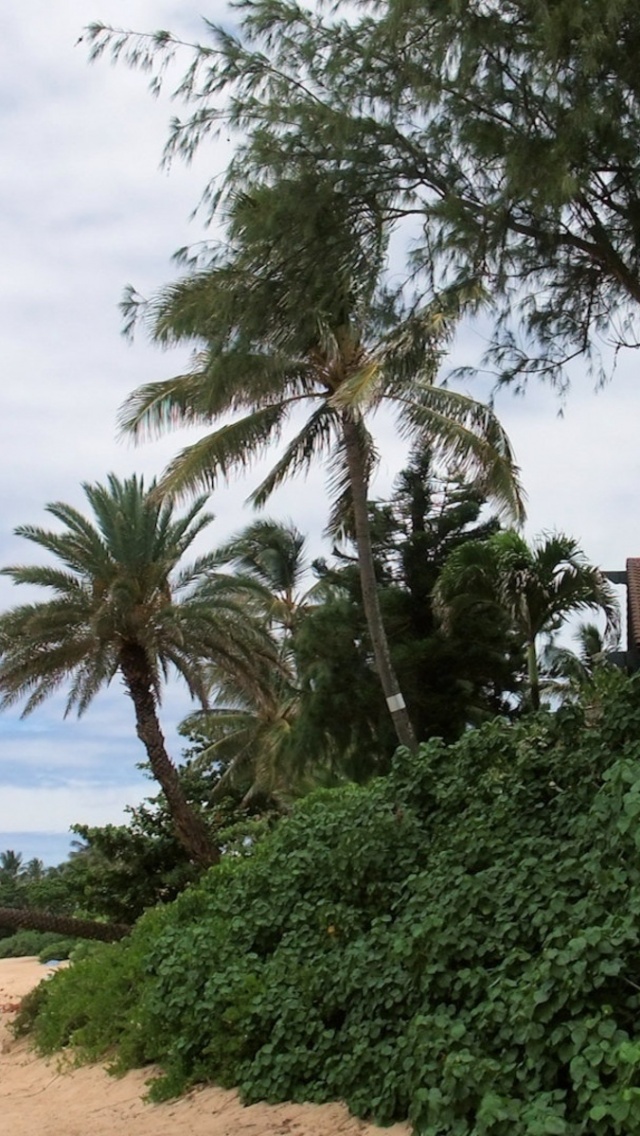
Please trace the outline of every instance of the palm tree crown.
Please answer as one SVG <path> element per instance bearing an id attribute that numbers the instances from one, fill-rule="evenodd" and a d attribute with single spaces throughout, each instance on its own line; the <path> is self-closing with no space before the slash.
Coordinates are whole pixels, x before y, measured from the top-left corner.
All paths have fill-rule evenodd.
<path id="1" fill-rule="evenodd" d="M 299 407 L 306 418 L 250 499 L 259 507 L 291 475 L 306 471 L 318 454 L 328 459 L 333 506 L 329 527 L 347 526 L 356 533 L 365 604 L 376 662 L 389 706 L 403 704 L 392 669 L 377 603 L 367 519 L 367 488 L 377 455 L 366 419 L 386 402 L 395 408 L 401 433 L 476 475 L 480 487 L 517 521 L 524 512 L 510 445 L 492 410 L 469 397 L 434 385 L 441 349 L 452 323 L 441 311 L 428 310 L 390 331 L 389 312 L 393 305 L 381 286 L 387 252 L 377 208 L 349 203 L 335 186 L 311 180 L 256 187 L 231 202 L 228 249 L 212 254 L 210 262 L 141 307 L 152 335 L 161 344 L 193 339 L 204 345 L 188 374 L 140 388 L 128 400 L 121 417 L 123 429 L 137 436 L 180 424 L 217 426 L 173 459 L 159 487 L 170 495 L 210 488 L 235 468 L 246 467 L 276 441 Z M 305 223 L 290 230 L 291 209 L 300 212 L 303 201 Z M 140 302 L 132 295 L 127 306 L 133 323 Z M 414 741 L 408 720 L 401 741 Z M 392 710 L 397 727 L 403 710 Z"/>
<path id="2" fill-rule="evenodd" d="M 613 589 L 599 568 L 590 564 L 574 539 L 562 534 L 549 535 L 530 546 L 517 532 L 505 531 L 496 534 L 485 541 L 469 542 L 453 552 L 443 568 L 434 593 L 435 604 L 445 624 L 475 605 L 495 605 L 507 614 L 516 633 L 527 649 L 530 702 L 537 709 L 540 701 L 539 669 L 536 642 L 541 635 L 555 631 L 568 615 L 587 610 L 600 609 L 606 616 L 605 641 L 611 646 L 617 639 L 619 628 L 619 612 Z"/>
<path id="3" fill-rule="evenodd" d="M 120 673 L 135 708 L 138 734 L 146 748 L 152 770 L 165 792 L 181 839 L 197 859 L 213 858 L 204 826 L 184 800 L 177 772 L 166 752 L 157 717 L 163 682 L 173 668 L 181 675 L 193 697 L 207 703 L 206 661 L 212 658 L 231 669 L 249 669 L 256 655 L 268 649 L 268 641 L 243 606 L 239 581 L 209 571 L 215 557 L 203 557 L 190 567 L 178 569 L 183 555 L 212 518 L 203 512 L 204 498 L 197 499 L 183 516 L 175 517 L 173 504 L 157 500 L 155 482 L 146 490 L 142 478 L 119 479 L 111 474 L 106 485 L 83 485 L 94 521 L 63 502 L 50 504 L 46 510 L 62 524 L 62 531 L 53 532 L 34 526 L 22 526 L 15 531 L 55 557 L 63 566 L 11 566 L 2 570 L 17 584 L 32 584 L 48 590 L 54 597 L 19 606 L 0 616 L 0 708 L 23 700 L 25 716 L 63 685 L 69 688 L 66 711 L 84 712 L 101 687 Z"/>

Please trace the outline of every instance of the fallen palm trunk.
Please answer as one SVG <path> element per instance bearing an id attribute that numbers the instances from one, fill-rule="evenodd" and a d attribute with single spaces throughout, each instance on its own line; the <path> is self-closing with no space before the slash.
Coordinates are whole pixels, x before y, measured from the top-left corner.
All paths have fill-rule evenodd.
<path id="1" fill-rule="evenodd" d="M 111 942 L 120 940 L 132 931 L 130 926 L 117 923 L 103 923 L 98 921 L 78 919 L 67 916 L 59 916 L 46 911 L 0 907 L 0 927 L 11 928 L 24 928 L 39 931 L 60 933 L 61 936 Z"/>

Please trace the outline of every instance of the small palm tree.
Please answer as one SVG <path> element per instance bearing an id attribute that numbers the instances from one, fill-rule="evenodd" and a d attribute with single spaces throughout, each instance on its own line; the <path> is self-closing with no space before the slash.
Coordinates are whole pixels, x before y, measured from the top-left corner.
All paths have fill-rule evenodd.
<path id="1" fill-rule="evenodd" d="M 23 865 L 23 857 L 21 853 L 16 853 L 13 849 L 8 849 L 0 853 L 0 871 L 4 876 L 15 880 L 21 872 Z"/>
<path id="2" fill-rule="evenodd" d="M 293 523 L 280 522 L 270 519 L 259 519 L 247 526 L 217 551 L 221 562 L 233 564 L 243 575 L 248 575 L 264 586 L 268 620 L 287 636 L 292 634 L 299 619 L 304 613 L 316 588 L 301 591 L 308 566 L 305 556 L 306 539 Z"/>
<path id="3" fill-rule="evenodd" d="M 203 345 L 189 373 L 137 389 L 129 399 L 120 418 L 124 431 L 137 435 L 187 424 L 217 427 L 178 455 L 164 474 L 159 488 L 170 495 L 209 489 L 234 469 L 246 467 L 279 439 L 296 411 L 304 412 L 305 419 L 251 499 L 259 507 L 291 475 L 306 471 L 316 456 L 328 458 L 333 505 L 330 525 L 355 532 L 364 605 L 376 667 L 400 743 L 416 748 L 416 738 L 393 667 L 379 605 L 370 535 L 367 494 L 377 455 L 367 418 L 386 403 L 396 410 L 401 433 L 476 475 L 482 488 L 518 521 L 523 515 L 522 503 L 510 444 L 491 409 L 466 396 L 434 385 L 441 349 L 453 323 L 439 307 L 389 330 L 389 297 L 382 295 L 381 281 L 386 263 L 386 245 L 377 206 L 353 205 L 335 185 L 320 183 L 315 174 L 301 180 L 255 187 L 250 194 L 240 194 L 230 202 L 229 245 L 205 266 L 142 305 L 132 293 L 126 306 L 132 324 L 141 307 L 153 339 L 164 344 L 192 339 Z M 302 221 L 291 231 L 292 209 Z"/>
<path id="4" fill-rule="evenodd" d="M 576 629 L 573 638 L 577 645 L 577 651 L 565 646 L 557 646 L 552 640 L 546 645 L 541 658 L 541 676 L 545 690 L 566 700 L 576 699 L 585 687 L 592 679 L 596 670 L 608 665 L 607 660 L 607 645 L 600 629 L 596 624 L 583 622 Z"/>
<path id="5" fill-rule="evenodd" d="M 282 657 L 278 670 L 270 668 L 260 685 L 244 682 L 240 674 L 233 677 L 221 675 L 215 666 L 210 669 L 210 678 L 216 701 L 209 709 L 187 720 L 186 726 L 193 724 L 208 737 L 209 743 L 195 761 L 199 767 L 221 766 L 225 769 L 214 791 L 214 797 L 220 797 L 231 788 L 244 790 L 243 804 L 247 804 L 259 796 L 282 804 L 295 796 L 300 774 L 293 738 L 299 699 L 292 672 L 287 673 Z"/>
<path id="6" fill-rule="evenodd" d="M 617 640 L 619 629 L 619 610 L 613 589 L 599 568 L 589 564 L 574 539 L 562 534 L 547 536 L 530 547 L 516 531 L 499 532 L 485 541 L 470 542 L 455 550 L 445 563 L 434 592 L 434 602 L 445 626 L 475 607 L 493 607 L 507 614 L 516 635 L 526 648 L 529 703 L 534 710 L 540 707 L 540 680 L 537 642 L 541 635 L 555 631 L 567 616 L 584 610 L 601 609 L 607 619 L 606 640 L 612 644 Z"/>
<path id="7" fill-rule="evenodd" d="M 247 526 L 217 550 L 219 560 L 256 581 L 266 620 L 277 639 L 280 667 L 266 666 L 260 683 L 246 682 L 246 675 L 225 673 L 214 662 L 208 670 L 213 705 L 192 720 L 211 740 L 198 759 L 201 764 L 220 763 L 226 767 L 214 793 L 219 797 L 231 787 L 244 787 L 246 804 L 257 796 L 270 797 L 279 802 L 290 799 L 300 782 L 301 771 L 293 740 L 299 705 L 293 642 L 296 630 L 309 607 L 318 585 L 303 591 L 303 582 L 307 567 L 304 536 L 295 525 L 268 519 L 259 519 Z"/>
<path id="8" fill-rule="evenodd" d="M 38 882 L 43 879 L 45 872 L 45 866 L 43 860 L 37 857 L 33 857 L 25 865 L 21 873 L 24 878 L 30 882 Z"/>
<path id="9" fill-rule="evenodd" d="M 54 593 L 51 599 L 18 606 L 0 616 L 0 708 L 25 700 L 23 715 L 27 715 L 62 686 L 70 684 L 66 710 L 83 714 L 99 690 L 119 674 L 134 705 L 137 733 L 146 750 L 151 770 L 165 793 L 178 837 L 194 860 L 207 865 L 218 858 L 204 822 L 185 799 L 178 772 L 167 752 L 157 713 L 163 683 L 172 668 L 183 678 L 192 696 L 207 704 L 206 663 L 212 658 L 231 669 L 250 671 L 254 660 L 271 650 L 268 638 L 248 612 L 239 581 L 208 571 L 214 557 L 204 557 L 188 568 L 178 569 L 185 552 L 212 519 L 203 512 L 204 498 L 197 499 L 183 516 L 176 517 L 171 503 L 159 503 L 153 482 L 148 490 L 137 476 L 123 481 L 110 474 L 107 483 L 82 486 L 93 513 L 92 521 L 66 503 L 51 503 L 46 509 L 63 527 L 59 533 L 24 525 L 15 532 L 54 556 L 61 566 L 13 566 L 2 570 L 17 584 L 32 584 Z"/>

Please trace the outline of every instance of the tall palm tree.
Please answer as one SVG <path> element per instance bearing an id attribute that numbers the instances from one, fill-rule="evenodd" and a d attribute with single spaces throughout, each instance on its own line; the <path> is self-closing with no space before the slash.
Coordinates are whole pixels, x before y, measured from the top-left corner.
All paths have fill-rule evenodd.
<path id="1" fill-rule="evenodd" d="M 428 310 L 397 328 L 389 319 L 392 302 L 380 286 L 386 264 L 386 241 L 378 205 L 349 202 L 336 184 L 320 182 L 315 174 L 295 181 L 259 186 L 229 202 L 228 245 L 145 305 L 132 293 L 125 305 L 131 327 L 141 313 L 153 338 L 164 345 L 192 339 L 201 345 L 189 373 L 138 388 L 126 403 L 121 416 L 122 429 L 137 436 L 178 425 L 216 427 L 174 458 L 161 480 L 160 489 L 170 495 L 209 489 L 232 470 L 247 466 L 278 440 L 297 410 L 306 416 L 250 499 L 259 507 L 291 475 L 306 471 L 317 454 L 328 458 L 333 505 L 330 524 L 356 533 L 362 592 L 375 663 L 400 743 L 415 749 L 416 738 L 393 667 L 379 607 L 369 527 L 367 493 L 377 454 L 367 418 L 386 403 L 395 408 L 401 433 L 478 476 L 484 490 L 518 521 L 523 516 L 522 502 L 509 442 L 491 409 L 466 396 L 434 385 L 441 349 L 453 323 L 440 308 Z M 291 231 L 292 209 L 302 221 Z"/>
<path id="2" fill-rule="evenodd" d="M 65 503 L 48 504 L 47 510 L 63 527 L 58 533 L 27 524 L 15 532 L 54 556 L 59 565 L 6 567 L 3 571 L 16 584 L 31 584 L 48 590 L 52 598 L 18 606 L 0 616 L 0 709 L 24 700 L 24 715 L 29 714 L 60 687 L 71 684 L 65 711 L 83 713 L 99 690 L 119 674 L 134 705 L 137 733 L 146 750 L 151 770 L 165 793 L 178 838 L 195 861 L 205 864 L 217 861 L 220 852 L 212 846 L 204 820 L 186 801 L 177 769 L 168 755 L 158 717 L 162 685 L 172 668 L 183 678 L 192 696 L 207 704 L 206 663 L 212 658 L 231 669 L 250 670 L 254 659 L 270 651 L 268 638 L 248 613 L 239 582 L 208 570 L 213 557 L 203 557 L 190 567 L 178 568 L 185 553 L 212 518 L 203 512 L 205 497 L 199 497 L 181 517 L 174 516 L 174 505 L 158 501 L 153 482 L 147 490 L 141 478 L 119 479 L 111 474 L 106 483 L 82 486 L 93 513 L 92 520 Z"/>
<path id="3" fill-rule="evenodd" d="M 485 541 L 470 542 L 455 550 L 444 565 L 434 592 L 434 601 L 445 626 L 478 605 L 496 608 L 507 614 L 517 636 L 526 648 L 530 708 L 537 709 L 540 705 L 540 683 L 538 649 L 539 636 L 556 630 L 567 616 L 584 610 L 599 609 L 605 613 L 607 624 L 605 638 L 611 645 L 617 638 L 619 627 L 619 612 L 613 589 L 600 569 L 590 564 L 574 540 L 563 534 L 548 535 L 530 547 L 516 531 L 499 532 Z"/>

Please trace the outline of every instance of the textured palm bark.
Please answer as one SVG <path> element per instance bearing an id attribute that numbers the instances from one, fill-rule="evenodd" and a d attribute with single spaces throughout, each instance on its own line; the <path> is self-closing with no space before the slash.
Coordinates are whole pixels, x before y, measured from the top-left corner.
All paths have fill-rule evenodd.
<path id="1" fill-rule="evenodd" d="M 13 929 L 22 928 L 44 932 L 53 932 L 65 937 L 111 942 L 121 939 L 131 932 L 131 927 L 124 924 L 99 922 L 58 915 L 44 911 L 0 907 L 0 927 Z"/>
<path id="2" fill-rule="evenodd" d="M 540 687 L 539 672 L 535 641 L 530 641 L 527 646 L 527 665 L 529 685 L 529 696 L 531 708 L 534 710 L 540 709 Z"/>
<path id="3" fill-rule="evenodd" d="M 219 862 L 221 852 L 212 843 L 205 823 L 185 798 L 178 772 L 167 752 L 162 732 L 159 724 L 148 661 L 144 649 L 136 644 L 124 644 L 120 652 L 120 666 L 126 686 L 135 707 L 137 733 L 146 750 L 153 775 L 160 785 L 166 797 L 176 836 L 194 862 L 206 867 Z"/>
<path id="4" fill-rule="evenodd" d="M 399 742 L 415 753 L 417 749 L 417 741 L 392 662 L 379 602 L 372 548 L 367 498 L 367 482 L 357 427 L 352 418 L 346 412 L 342 418 L 342 423 L 353 506 L 359 567 L 363 604 L 373 650 L 375 664 Z"/>

